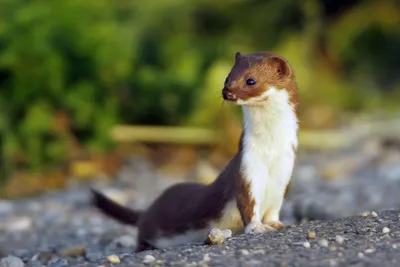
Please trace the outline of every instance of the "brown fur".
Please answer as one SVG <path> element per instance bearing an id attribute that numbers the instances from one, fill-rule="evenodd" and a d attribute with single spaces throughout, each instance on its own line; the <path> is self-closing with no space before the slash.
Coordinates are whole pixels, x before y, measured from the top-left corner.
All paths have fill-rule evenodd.
<path id="1" fill-rule="evenodd" d="M 237 186 L 238 190 L 236 198 L 237 200 L 237 205 L 244 224 L 245 225 L 249 224 L 254 215 L 254 211 L 253 213 L 255 203 L 254 198 L 251 196 L 250 191 L 250 183 L 246 182 L 241 176 L 241 178 L 237 180 L 238 185 Z"/>
<path id="2" fill-rule="evenodd" d="M 295 79 L 295 73 L 287 60 L 282 57 L 270 52 L 259 52 L 243 56 L 239 53 L 236 54 L 234 67 L 228 76 L 224 85 L 224 90 L 232 93 L 236 98 L 231 100 L 240 99 L 244 101 L 261 95 L 265 92 L 266 88 L 273 87 L 280 89 L 287 90 L 292 98 L 290 100 L 294 107 L 298 116 L 298 102 L 299 102 L 297 85 Z M 251 78 L 255 80 L 256 84 L 251 86 L 246 84 L 247 79 Z"/>

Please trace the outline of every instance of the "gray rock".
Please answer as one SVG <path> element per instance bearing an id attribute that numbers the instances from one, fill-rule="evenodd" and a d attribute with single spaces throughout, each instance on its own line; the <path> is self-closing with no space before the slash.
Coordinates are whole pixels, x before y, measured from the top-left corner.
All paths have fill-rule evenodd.
<path id="1" fill-rule="evenodd" d="M 26 266 L 33 267 L 45 267 L 45 265 L 39 261 L 35 260 L 29 260 L 26 264 Z"/>
<path id="2" fill-rule="evenodd" d="M 58 250 L 58 255 L 60 255 L 62 257 L 71 257 L 84 256 L 86 251 L 86 246 L 84 245 L 78 245 L 74 246 L 71 246 L 64 248 Z"/>
<path id="3" fill-rule="evenodd" d="M 114 240 L 115 243 L 116 241 L 116 244 L 122 247 L 131 247 L 135 246 L 136 242 L 136 238 L 130 235 L 123 235 Z"/>
<path id="4" fill-rule="evenodd" d="M 7 221 L 0 222 L 0 231 L 9 232 L 15 232 L 26 231 L 30 230 L 33 226 L 33 219 L 27 216 L 21 216 L 19 217 L 12 217 L 6 220 Z"/>
<path id="5" fill-rule="evenodd" d="M 0 267 L 22 267 L 24 266 L 24 262 L 19 258 L 14 256 L 8 256 L 6 257 L 1 259 L 0 262 Z"/>
<path id="6" fill-rule="evenodd" d="M 49 266 L 52 267 L 61 267 L 68 266 L 68 261 L 65 259 L 57 258 L 52 259 L 49 263 Z"/>
<path id="7" fill-rule="evenodd" d="M 89 260 L 90 261 L 95 262 L 99 261 L 104 258 L 104 254 L 102 252 L 98 251 L 94 252 L 88 252 L 85 254 L 85 258 Z"/>

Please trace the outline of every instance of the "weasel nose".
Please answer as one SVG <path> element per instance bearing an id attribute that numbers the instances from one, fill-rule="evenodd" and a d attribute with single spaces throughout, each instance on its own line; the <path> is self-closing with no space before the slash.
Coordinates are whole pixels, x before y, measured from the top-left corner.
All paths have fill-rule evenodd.
<path id="1" fill-rule="evenodd" d="M 236 100 L 236 95 L 230 91 L 225 88 L 222 91 L 222 95 L 225 100 L 229 100 L 232 101 Z"/>

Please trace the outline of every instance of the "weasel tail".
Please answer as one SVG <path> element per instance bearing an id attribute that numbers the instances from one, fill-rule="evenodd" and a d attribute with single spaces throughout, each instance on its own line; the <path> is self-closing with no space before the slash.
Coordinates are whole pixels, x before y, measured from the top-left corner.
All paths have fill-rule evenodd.
<path id="1" fill-rule="evenodd" d="M 143 211 L 136 211 L 123 206 L 111 200 L 101 193 L 91 188 L 92 194 L 92 205 L 100 209 L 103 213 L 112 218 L 122 223 L 131 225 L 136 226 Z"/>

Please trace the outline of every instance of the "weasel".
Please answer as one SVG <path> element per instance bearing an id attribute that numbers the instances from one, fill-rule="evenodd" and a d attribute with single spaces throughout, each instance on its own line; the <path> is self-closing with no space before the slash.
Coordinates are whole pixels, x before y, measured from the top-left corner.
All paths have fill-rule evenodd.
<path id="1" fill-rule="evenodd" d="M 282 204 L 288 192 L 295 161 L 295 156 L 298 143 L 298 91 L 293 68 L 285 58 L 270 52 L 259 52 L 243 55 L 239 51 L 235 55 L 234 65 L 226 78 L 222 92 L 222 96 L 225 101 L 242 106 L 244 125 L 237 152 L 213 183 L 206 185 L 192 182 L 179 183 L 168 188 L 145 210 L 132 210 L 114 202 L 101 193 L 92 189 L 93 197 L 93 204 L 105 214 L 123 223 L 138 226 L 138 232 L 136 252 L 152 249 L 170 247 L 195 242 L 204 242 L 210 230 L 215 227 L 222 229 L 229 228 L 235 233 L 254 234 L 278 230 L 285 227 L 279 217 Z"/>

